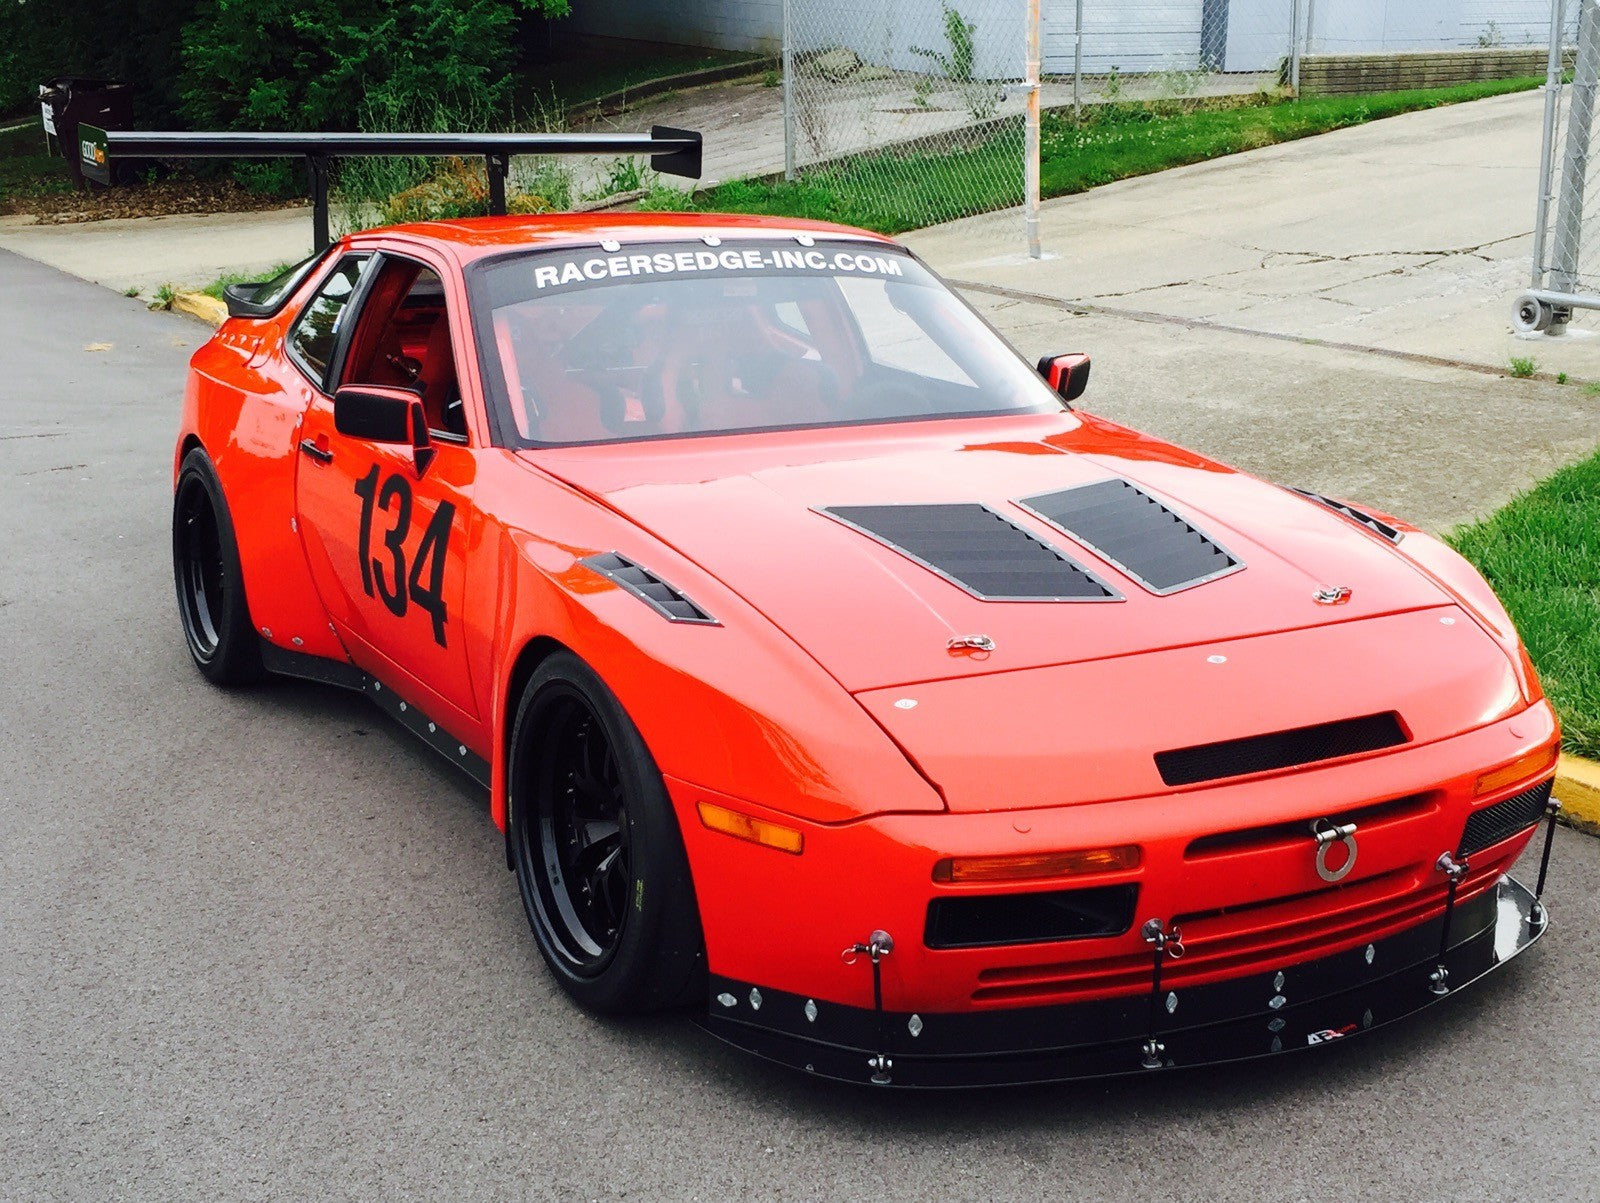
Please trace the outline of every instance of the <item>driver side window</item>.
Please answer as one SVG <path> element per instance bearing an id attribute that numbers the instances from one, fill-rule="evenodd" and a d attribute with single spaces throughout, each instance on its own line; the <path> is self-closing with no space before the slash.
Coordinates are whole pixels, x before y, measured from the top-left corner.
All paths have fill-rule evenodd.
<path id="1" fill-rule="evenodd" d="M 420 395 L 432 435 L 450 441 L 466 441 L 467 426 L 458 379 L 443 281 L 434 270 L 416 262 L 385 253 L 354 330 L 342 383 L 377 385 L 410 389 Z"/>

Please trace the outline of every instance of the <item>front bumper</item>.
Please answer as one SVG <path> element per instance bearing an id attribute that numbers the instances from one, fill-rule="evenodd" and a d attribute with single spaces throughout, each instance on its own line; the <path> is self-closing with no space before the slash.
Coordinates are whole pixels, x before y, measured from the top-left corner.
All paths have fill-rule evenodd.
<path id="1" fill-rule="evenodd" d="M 1241 1061 L 1312 1047 L 1390 1023 L 1427 1007 L 1504 964 L 1544 933 L 1549 918 L 1531 891 L 1507 875 L 1494 886 L 1453 909 L 1443 981 L 1437 978 L 1445 917 L 1441 916 L 1360 946 L 1289 966 L 1215 982 L 1063 1004 L 998 1010 L 916 1014 L 826 1002 L 714 975 L 706 1028 L 730 1044 L 786 1065 L 837 1080 L 903 1087 L 948 1088 L 1072 1080 Z"/>

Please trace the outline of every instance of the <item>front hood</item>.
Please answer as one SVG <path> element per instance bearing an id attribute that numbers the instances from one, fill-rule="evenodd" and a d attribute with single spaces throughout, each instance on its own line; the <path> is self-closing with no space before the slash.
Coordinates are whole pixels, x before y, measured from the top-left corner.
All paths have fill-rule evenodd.
<path id="1" fill-rule="evenodd" d="M 909 426 L 737 436 L 525 452 L 535 464 L 608 505 L 721 580 L 795 640 L 852 693 L 903 684 L 1083 662 L 1371 618 L 1453 602 L 1386 541 L 1316 503 L 1153 439 L 1083 414 L 918 423 Z M 869 506 L 982 504 L 1067 557 L 1108 587 L 1115 601 L 988 601 L 820 510 Z M 1136 486 L 1225 550 L 1242 568 L 1162 595 L 1019 504 L 1019 500 L 1118 477 Z M 950 650 L 950 640 L 972 635 L 992 640 L 993 651 Z M 1351 591 L 1338 605 L 1319 604 L 1314 595 L 1329 585 Z"/>

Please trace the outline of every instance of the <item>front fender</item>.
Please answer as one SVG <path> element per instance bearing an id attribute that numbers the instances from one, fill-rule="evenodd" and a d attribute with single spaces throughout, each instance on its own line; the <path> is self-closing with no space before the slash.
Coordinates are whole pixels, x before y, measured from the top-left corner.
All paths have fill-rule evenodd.
<path id="1" fill-rule="evenodd" d="M 542 640 L 563 645 L 583 657 L 621 700 L 664 775 L 814 823 L 840 823 L 887 812 L 942 812 L 944 800 L 860 705 L 801 648 L 717 579 L 628 521 L 558 481 L 508 458 L 480 476 L 480 499 L 498 543 L 495 556 L 498 606 L 493 635 L 493 817 L 504 829 L 506 747 L 524 650 Z M 588 555 L 618 551 L 681 589 L 716 618 L 717 625 L 674 623 L 624 589 L 579 562 Z M 537 523 L 504 519 L 511 513 L 537 514 Z M 560 543 L 535 531 L 561 530 L 569 539 Z"/>

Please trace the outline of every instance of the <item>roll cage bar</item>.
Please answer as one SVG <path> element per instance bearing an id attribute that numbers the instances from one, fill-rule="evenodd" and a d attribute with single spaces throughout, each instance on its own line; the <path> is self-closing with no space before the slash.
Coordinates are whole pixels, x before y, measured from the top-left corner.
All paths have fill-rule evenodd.
<path id="1" fill-rule="evenodd" d="M 702 137 L 699 132 L 654 125 L 649 134 L 609 133 L 342 133 L 109 131 L 81 123 L 77 130 L 83 176 L 104 185 L 112 184 L 111 160 L 133 158 L 305 158 L 313 197 L 314 249 L 320 251 L 330 244 L 328 185 L 330 162 L 346 157 L 440 156 L 483 157 L 489 183 L 489 213 L 506 214 L 506 182 L 513 155 L 649 155 L 655 172 L 696 180 L 702 174 Z"/>

